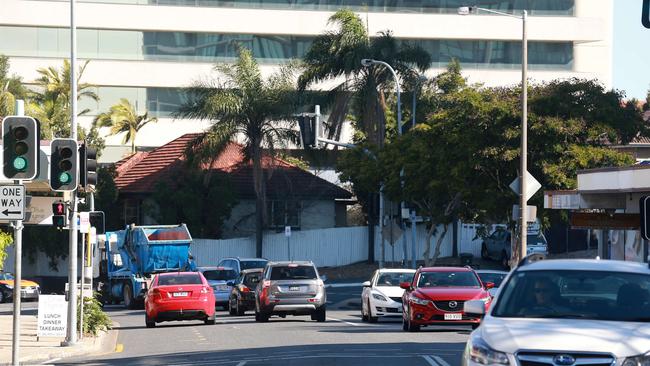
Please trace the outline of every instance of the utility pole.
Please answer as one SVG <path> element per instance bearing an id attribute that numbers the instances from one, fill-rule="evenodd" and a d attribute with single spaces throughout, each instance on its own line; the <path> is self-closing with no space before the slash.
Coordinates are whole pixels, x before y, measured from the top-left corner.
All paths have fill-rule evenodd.
<path id="1" fill-rule="evenodd" d="M 22 267 L 22 234 L 23 224 L 22 220 L 16 220 L 11 224 L 14 232 L 14 267 L 13 312 L 12 354 L 12 363 L 16 366 L 20 365 L 20 346 L 21 302 Z M 15 115 L 20 116 L 24 116 L 24 100 L 16 100 L 15 105 Z M 20 180 L 15 180 L 13 184 L 20 184 Z M 40 138 L 38 135 L 36 138 Z"/>

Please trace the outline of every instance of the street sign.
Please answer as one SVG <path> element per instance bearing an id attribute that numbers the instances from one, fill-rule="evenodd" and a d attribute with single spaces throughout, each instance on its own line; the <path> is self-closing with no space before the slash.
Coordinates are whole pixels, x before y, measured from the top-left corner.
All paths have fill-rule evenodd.
<path id="1" fill-rule="evenodd" d="M 89 233 L 90 229 L 90 213 L 88 212 L 79 212 L 79 232 L 82 233 Z"/>
<path id="2" fill-rule="evenodd" d="M 25 196 L 25 189 L 24 185 L 2 185 L 0 188 L 0 220 L 4 221 L 13 220 L 24 220 Z"/>
<path id="3" fill-rule="evenodd" d="M 43 295 L 45 294 L 39 296 L 38 303 L 38 320 L 37 337 L 66 337 L 67 317 L 67 302 L 64 295 Z"/>
<path id="4" fill-rule="evenodd" d="M 285 226 L 285 237 L 290 237 L 291 235 L 291 226 Z"/>
<path id="5" fill-rule="evenodd" d="M 527 202 L 541 187 L 541 184 L 528 172 L 526 172 L 526 183 L 527 185 L 526 190 L 527 190 L 525 198 Z M 519 176 L 509 186 L 515 194 L 520 195 L 520 189 Z"/>
<path id="6" fill-rule="evenodd" d="M 642 11 L 642 25 L 646 28 L 650 29 L 650 0 L 643 0 Z"/>
<path id="7" fill-rule="evenodd" d="M 527 222 L 529 223 L 536 222 L 537 218 L 537 206 L 535 206 L 527 205 Z M 520 219 L 520 212 L 519 205 L 513 205 L 512 216 L 513 221 L 516 221 Z"/>

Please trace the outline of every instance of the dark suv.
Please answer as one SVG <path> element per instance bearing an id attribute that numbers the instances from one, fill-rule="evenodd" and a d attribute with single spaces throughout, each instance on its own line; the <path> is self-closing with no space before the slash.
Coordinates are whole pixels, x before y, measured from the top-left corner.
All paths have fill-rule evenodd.
<path id="1" fill-rule="evenodd" d="M 262 279 L 256 287 L 255 296 L 255 306 L 256 322 L 266 322 L 272 314 L 284 317 L 288 314 L 293 315 L 311 315 L 311 319 L 323 323 L 326 319 L 326 294 L 324 284 L 319 275 L 315 266 L 312 262 L 270 262 L 265 267 Z"/>

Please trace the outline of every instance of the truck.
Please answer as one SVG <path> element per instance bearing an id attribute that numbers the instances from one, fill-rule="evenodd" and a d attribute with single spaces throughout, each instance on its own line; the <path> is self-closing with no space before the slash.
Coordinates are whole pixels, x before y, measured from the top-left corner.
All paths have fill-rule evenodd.
<path id="1" fill-rule="evenodd" d="M 122 230 L 106 233 L 103 243 L 100 242 L 101 256 L 99 271 L 100 275 L 98 287 L 104 304 L 114 304 L 123 303 L 126 308 L 133 309 L 143 306 L 145 294 L 150 286 L 153 276 L 158 273 L 177 271 L 195 271 L 196 267 L 190 252 L 190 247 L 192 240 L 190 233 L 185 224 L 175 225 L 137 226 L 133 224 Z"/>

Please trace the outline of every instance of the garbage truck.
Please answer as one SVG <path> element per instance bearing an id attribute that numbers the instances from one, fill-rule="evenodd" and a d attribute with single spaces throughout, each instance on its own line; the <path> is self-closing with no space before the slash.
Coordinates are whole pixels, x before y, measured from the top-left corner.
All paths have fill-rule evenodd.
<path id="1" fill-rule="evenodd" d="M 111 232 L 106 232 L 104 242 L 100 244 L 101 253 L 99 286 L 98 287 L 103 304 L 114 304 L 123 303 L 128 309 L 141 308 L 144 303 L 144 298 L 153 277 L 157 273 L 176 271 L 195 271 L 196 267 L 190 253 L 191 235 L 185 224 L 175 225 L 139 226 L 133 224 L 122 230 Z"/>

